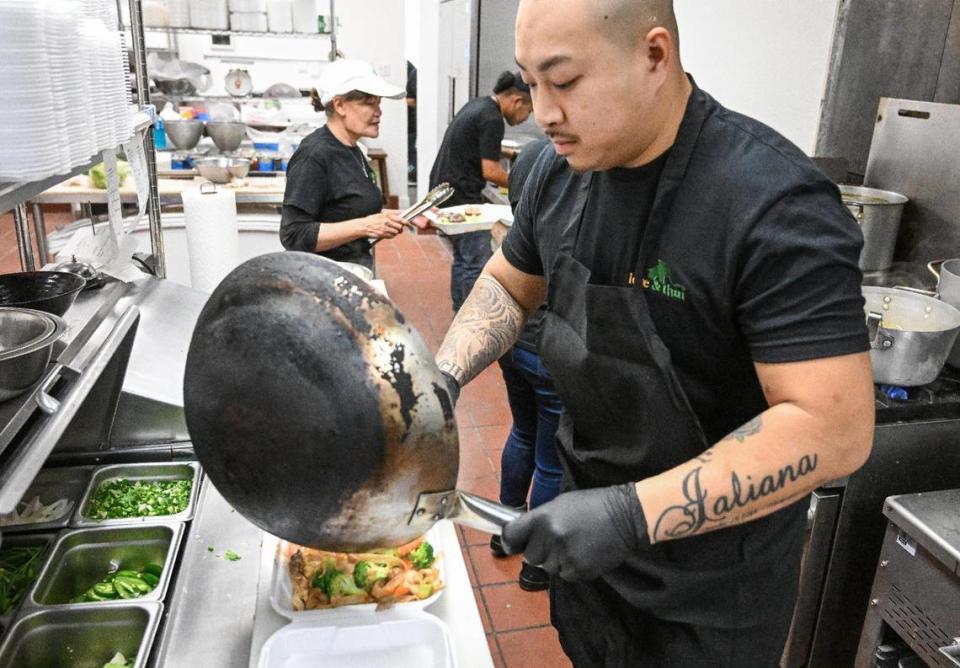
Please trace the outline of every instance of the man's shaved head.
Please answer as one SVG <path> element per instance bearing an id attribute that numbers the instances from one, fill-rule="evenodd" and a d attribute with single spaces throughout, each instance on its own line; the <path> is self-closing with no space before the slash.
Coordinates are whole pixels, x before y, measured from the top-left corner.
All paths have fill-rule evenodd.
<path id="1" fill-rule="evenodd" d="M 643 37 L 652 29 L 658 27 L 664 28 L 670 33 L 677 48 L 679 44 L 679 35 L 673 0 L 583 0 L 589 9 L 589 13 L 595 18 L 598 29 L 612 39 L 628 47 L 634 47 L 639 39 Z M 552 2 L 552 0 L 523 0 L 524 3 L 535 2 Z"/>
<path id="2" fill-rule="evenodd" d="M 692 89 L 679 59 L 677 27 L 672 0 L 520 0 L 516 26 L 516 59 L 530 88 L 537 122 L 554 142 L 554 148 L 574 170 L 601 169 L 646 164 L 671 146 Z"/>
<path id="3" fill-rule="evenodd" d="M 611 37 L 632 46 L 653 28 L 662 27 L 668 30 L 676 43 L 679 37 L 677 23 L 673 7 L 673 0 L 589 0 L 594 7 L 595 14 L 602 30 L 609 33 Z"/>

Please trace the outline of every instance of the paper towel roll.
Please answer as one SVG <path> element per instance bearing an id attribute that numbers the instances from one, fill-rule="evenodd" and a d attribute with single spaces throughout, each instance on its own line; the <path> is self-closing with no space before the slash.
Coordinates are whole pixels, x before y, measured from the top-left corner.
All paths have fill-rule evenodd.
<path id="1" fill-rule="evenodd" d="M 219 283 L 239 262 L 239 236 L 235 194 L 232 190 L 221 189 L 211 192 L 209 184 L 204 184 L 203 191 L 199 188 L 184 191 L 182 195 L 188 248 L 191 285 L 196 290 L 211 293 Z"/>

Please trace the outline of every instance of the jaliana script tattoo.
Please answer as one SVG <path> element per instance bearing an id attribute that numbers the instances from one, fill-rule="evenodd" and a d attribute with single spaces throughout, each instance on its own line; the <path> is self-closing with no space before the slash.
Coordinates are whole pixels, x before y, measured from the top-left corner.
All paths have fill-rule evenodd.
<path id="1" fill-rule="evenodd" d="M 700 479 L 702 466 L 698 466 L 689 472 L 683 480 L 682 491 L 685 502 L 667 508 L 656 521 L 653 537 L 654 541 L 678 538 L 694 534 L 706 525 L 717 528 L 754 514 L 748 506 L 780 491 L 816 470 L 818 459 L 816 454 L 802 456 L 796 465 L 788 464 L 774 474 L 768 474 L 756 481 L 750 474 L 743 481 L 735 471 L 731 473 L 731 488 L 723 493 L 712 495 L 710 491 L 702 486 Z M 732 516 L 738 510 L 744 511 Z"/>
<path id="2" fill-rule="evenodd" d="M 436 356 L 438 367 L 454 376 L 462 387 L 489 365 L 505 353 L 515 342 L 524 324 L 525 316 L 522 309 L 497 280 L 484 273 L 479 278 L 470 294 L 455 318 Z"/>
<path id="3" fill-rule="evenodd" d="M 762 427 L 762 420 L 760 415 L 750 420 L 736 429 L 722 439 L 723 441 L 736 439 L 739 443 L 743 443 L 746 437 L 759 433 Z"/>

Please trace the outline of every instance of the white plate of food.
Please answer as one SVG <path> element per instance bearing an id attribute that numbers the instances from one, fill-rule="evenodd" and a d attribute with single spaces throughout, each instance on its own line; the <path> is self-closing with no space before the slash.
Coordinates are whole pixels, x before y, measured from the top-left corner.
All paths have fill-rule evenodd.
<path id="1" fill-rule="evenodd" d="M 496 222 L 503 220 L 507 225 L 512 225 L 513 217 L 509 206 L 492 204 L 469 204 L 445 208 L 434 211 L 429 211 L 424 214 L 434 226 L 449 235 L 463 234 L 469 232 L 490 230 Z"/>
<path id="2" fill-rule="evenodd" d="M 271 604 L 278 614 L 295 621 L 317 619 L 356 613 L 370 613 L 391 608 L 421 610 L 434 603 L 440 596 L 446 581 L 442 555 L 434 548 L 440 544 L 440 534 L 432 528 L 424 537 L 399 548 L 378 550 L 364 553 L 335 553 L 306 548 L 284 541 L 278 541 L 271 586 Z"/>

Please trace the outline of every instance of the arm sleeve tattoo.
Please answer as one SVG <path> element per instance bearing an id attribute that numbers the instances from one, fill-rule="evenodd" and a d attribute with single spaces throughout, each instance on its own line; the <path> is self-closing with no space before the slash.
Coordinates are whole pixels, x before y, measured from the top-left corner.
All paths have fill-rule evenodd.
<path id="1" fill-rule="evenodd" d="M 462 387 L 508 350 L 516 340 L 525 322 L 525 314 L 521 307 L 496 279 L 488 274 L 482 274 L 455 318 L 437 354 L 436 360 L 440 369 L 452 375 Z"/>

